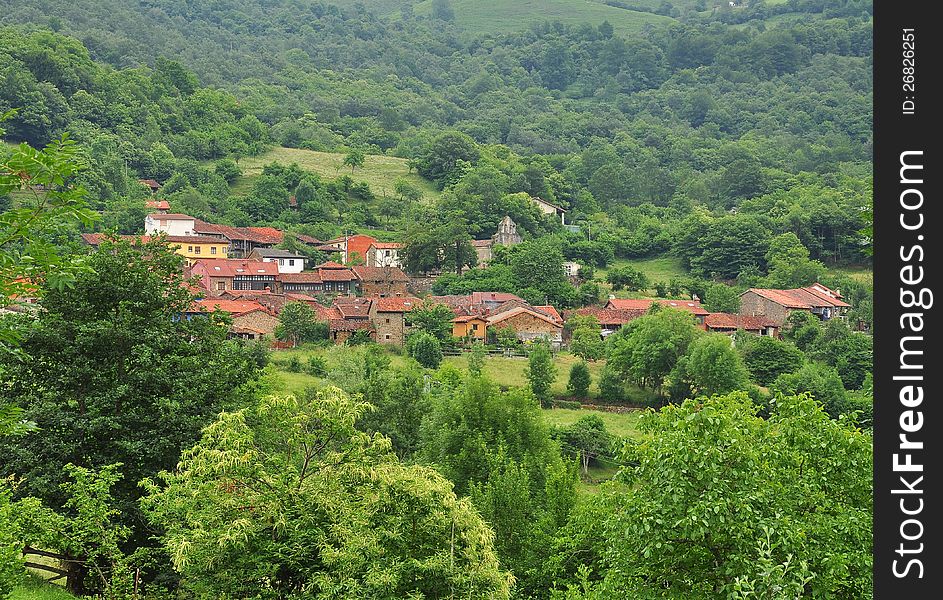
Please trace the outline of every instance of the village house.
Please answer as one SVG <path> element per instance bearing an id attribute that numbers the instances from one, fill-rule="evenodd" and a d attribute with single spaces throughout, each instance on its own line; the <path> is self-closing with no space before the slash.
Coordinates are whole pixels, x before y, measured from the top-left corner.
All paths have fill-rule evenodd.
<path id="1" fill-rule="evenodd" d="M 344 297 L 339 297 L 334 299 L 334 304 L 326 310 L 319 311 L 319 318 L 328 322 L 330 339 L 337 344 L 341 344 L 347 341 L 355 332 L 365 331 L 373 341 L 377 339 L 374 323 L 370 319 L 370 312 L 371 300 L 366 298 Z"/>
<path id="2" fill-rule="evenodd" d="M 371 236 L 362 234 L 356 234 L 332 239 L 319 245 L 316 249 L 330 253 L 338 253 L 339 257 L 341 263 L 346 264 L 350 263 L 363 265 L 367 265 L 367 253 L 371 245 L 378 241 Z"/>
<path id="3" fill-rule="evenodd" d="M 194 227 L 196 222 L 195 218 L 188 215 L 177 213 L 151 213 L 146 216 L 144 224 L 145 233 L 152 235 L 161 233 L 165 233 L 172 236 L 191 236 L 196 234 Z"/>
<path id="4" fill-rule="evenodd" d="M 279 274 L 294 273 L 301 273 L 304 269 L 305 257 L 291 251 L 277 248 L 257 247 L 250 252 L 246 258 L 252 260 L 260 260 L 264 262 L 269 262 L 278 263 Z"/>
<path id="5" fill-rule="evenodd" d="M 369 317 L 374 326 L 377 342 L 401 347 L 404 345 L 407 331 L 406 314 L 421 303 L 420 299 L 413 297 L 388 297 L 371 299 Z"/>
<path id="6" fill-rule="evenodd" d="M 280 290 L 286 293 L 290 292 L 315 295 L 331 294 L 353 295 L 356 291 L 357 277 L 351 269 L 336 262 L 329 261 L 316 266 L 313 270 L 299 273 L 288 273 L 279 275 Z"/>
<path id="7" fill-rule="evenodd" d="M 819 283 L 807 287 L 783 290 L 752 288 L 741 294 L 741 315 L 765 316 L 780 327 L 784 325 L 793 311 L 809 312 L 824 321 L 837 317 L 843 317 L 850 305 L 844 302 L 840 293 L 832 290 Z"/>
<path id="8" fill-rule="evenodd" d="M 596 318 L 600 325 L 601 329 L 601 337 L 605 338 L 619 330 L 623 326 L 635 319 L 648 314 L 648 309 L 634 308 L 603 308 L 589 306 L 565 312 L 566 321 L 575 316 L 592 316 Z"/>
<path id="9" fill-rule="evenodd" d="M 704 323 L 705 329 L 710 332 L 719 333 L 730 335 L 740 330 L 760 336 L 766 336 L 778 338 L 780 327 L 770 318 L 763 316 L 754 316 L 726 313 L 711 313 L 706 316 Z"/>
<path id="10" fill-rule="evenodd" d="M 403 246 L 402 244 L 393 242 L 374 242 L 367 248 L 365 265 L 375 267 L 394 267 L 401 268 L 402 264 L 399 256 L 399 252 Z"/>
<path id="11" fill-rule="evenodd" d="M 195 235 L 183 236 L 167 235 L 163 237 L 174 252 L 185 257 L 189 265 L 202 258 L 227 258 L 228 244 L 215 238 Z M 84 243 L 97 248 L 106 237 L 104 233 L 81 234 Z M 143 243 L 148 242 L 153 236 L 143 235 L 145 236 L 121 235 L 120 239 L 135 241 L 139 240 Z"/>
<path id="12" fill-rule="evenodd" d="M 200 314 L 204 315 L 217 310 L 228 313 L 231 317 L 230 336 L 244 339 L 257 340 L 273 336 L 279 321 L 275 313 L 257 302 L 251 301 L 214 298 L 196 300 L 187 318 Z"/>
<path id="13" fill-rule="evenodd" d="M 559 348 L 562 344 L 563 323 L 557 321 L 548 315 L 536 310 L 521 306 L 486 317 L 487 327 L 497 329 L 509 327 L 516 333 L 518 339 L 523 342 L 531 342 L 543 339 L 547 341 L 555 348 Z"/>
<path id="14" fill-rule="evenodd" d="M 643 299 L 626 299 L 610 298 L 605 306 L 608 309 L 617 309 L 640 310 L 648 311 L 654 302 L 663 307 L 686 311 L 694 315 L 699 325 L 703 326 L 705 317 L 710 313 L 701 306 L 700 302 L 696 300 Z"/>
<path id="15" fill-rule="evenodd" d="M 142 185 L 146 187 L 150 190 L 152 194 L 156 193 L 162 187 L 160 183 L 153 179 L 139 179 L 138 182 Z"/>
<path id="16" fill-rule="evenodd" d="M 550 215 L 559 216 L 561 225 L 565 225 L 565 215 L 567 211 L 563 208 L 557 205 L 544 200 L 538 197 L 531 197 L 531 202 L 535 204 L 542 213 Z"/>
<path id="17" fill-rule="evenodd" d="M 408 296 L 407 287 L 409 279 L 401 269 L 394 267 L 379 267 L 355 266 L 351 269 L 356 277 L 360 292 L 363 296 L 378 297 Z"/>
<path id="18" fill-rule="evenodd" d="M 277 264 L 273 263 L 240 259 L 199 259 L 189 268 L 189 274 L 200 279 L 201 285 L 212 295 L 218 296 L 224 292 L 234 290 L 263 290 L 276 291 L 276 282 L 278 274 Z"/>
<path id="19" fill-rule="evenodd" d="M 487 330 L 488 324 L 486 318 L 480 315 L 472 314 L 467 315 L 459 315 L 452 319 L 452 337 L 462 339 L 467 338 L 482 341 L 487 340 Z"/>

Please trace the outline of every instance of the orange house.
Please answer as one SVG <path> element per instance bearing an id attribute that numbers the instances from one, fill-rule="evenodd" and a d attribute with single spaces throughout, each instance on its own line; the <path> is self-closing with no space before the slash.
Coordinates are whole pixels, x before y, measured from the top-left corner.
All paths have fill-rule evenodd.
<path id="1" fill-rule="evenodd" d="M 456 317 L 452 321 L 452 335 L 456 338 L 461 338 L 470 337 L 476 339 L 485 340 L 487 335 L 487 321 L 483 317 L 472 315 L 465 315 Z"/>

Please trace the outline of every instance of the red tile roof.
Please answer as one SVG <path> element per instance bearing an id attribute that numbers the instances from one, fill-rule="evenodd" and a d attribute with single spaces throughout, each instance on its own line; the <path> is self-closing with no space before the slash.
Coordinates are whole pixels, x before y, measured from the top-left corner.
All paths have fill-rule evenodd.
<path id="1" fill-rule="evenodd" d="M 414 297 L 386 297 L 374 299 L 377 312 L 408 312 L 420 305 L 422 301 L 418 298 Z"/>
<path id="2" fill-rule="evenodd" d="M 310 236 L 304 234 L 296 233 L 292 233 L 296 238 L 302 242 L 308 245 L 318 245 L 322 244 L 322 241 Z"/>
<path id="3" fill-rule="evenodd" d="M 198 259 L 190 270 L 195 273 L 204 272 L 209 276 L 218 277 L 230 277 L 254 275 L 263 275 L 278 276 L 278 270 L 277 263 L 234 259 Z"/>
<path id="4" fill-rule="evenodd" d="M 362 281 L 379 282 L 407 282 L 410 280 L 401 269 L 394 267 L 380 267 L 354 266 L 352 269 L 357 278 Z"/>
<path id="5" fill-rule="evenodd" d="M 487 318 L 487 323 L 490 325 L 502 322 L 521 314 L 528 314 L 536 318 L 544 321 L 557 327 L 563 327 L 562 323 L 556 321 L 544 314 L 526 307 L 518 307 Z"/>
<path id="6" fill-rule="evenodd" d="M 501 303 L 511 300 L 515 300 L 524 301 L 520 297 L 510 293 L 494 292 L 471 292 L 469 299 L 471 304 L 482 304 L 486 302 Z"/>
<path id="7" fill-rule="evenodd" d="M 341 269 L 326 268 L 317 270 L 319 275 L 323 281 L 353 281 L 357 279 L 355 274 L 349 269 Z"/>
<path id="8" fill-rule="evenodd" d="M 161 210 L 170 210 L 170 203 L 166 200 L 150 200 L 146 202 L 146 208 L 156 209 Z"/>
<path id="9" fill-rule="evenodd" d="M 194 217 L 184 214 L 180 213 L 152 213 L 147 215 L 147 218 L 154 220 L 160 221 L 183 220 L 192 220 L 197 221 Z"/>
<path id="10" fill-rule="evenodd" d="M 314 267 L 320 269 L 348 269 L 349 267 L 334 261 L 327 261 L 321 264 Z"/>
<path id="11" fill-rule="evenodd" d="M 770 319 L 764 316 L 751 316 L 727 313 L 710 313 L 705 318 L 705 326 L 709 329 L 716 329 L 731 330 L 742 329 L 750 331 L 757 331 L 766 329 L 768 327 L 777 327 L 776 323 Z"/>
<path id="12" fill-rule="evenodd" d="M 393 242 L 375 242 L 370 245 L 377 249 L 398 249 L 403 247 L 403 243 Z"/>
<path id="13" fill-rule="evenodd" d="M 281 242 L 284 238 L 283 232 L 270 227 L 232 227 L 223 225 L 208 223 L 196 218 L 194 226 L 194 231 L 198 233 L 204 233 L 222 236 L 230 240 L 235 240 L 246 241 L 258 244 L 269 244 L 273 245 Z"/>
<path id="14" fill-rule="evenodd" d="M 152 179 L 139 179 L 139 183 L 153 189 L 159 189 L 161 186 L 156 180 Z"/>
<path id="15" fill-rule="evenodd" d="M 307 272 L 293 273 L 280 273 L 278 279 L 283 283 L 319 283 L 323 281 L 319 273 L 315 271 L 305 271 Z"/>
<path id="16" fill-rule="evenodd" d="M 485 317 L 478 315 L 460 315 L 452 319 L 452 322 L 467 322 L 475 320 L 486 321 Z"/>
<path id="17" fill-rule="evenodd" d="M 619 309 L 592 307 L 586 307 L 567 312 L 567 318 L 577 315 L 584 316 L 595 316 L 599 322 L 601 326 L 610 328 L 615 327 L 619 327 L 635 319 L 647 314 L 647 309 Z"/>
<path id="18" fill-rule="evenodd" d="M 239 316 L 253 312 L 258 311 L 268 312 L 263 305 L 257 302 L 251 301 L 230 300 L 209 298 L 195 301 L 193 305 L 195 312 L 211 312 L 215 310 L 219 310 L 230 313 L 234 316 Z"/>
<path id="19" fill-rule="evenodd" d="M 549 316 L 559 322 L 563 321 L 562 317 L 554 307 L 550 305 L 541 305 L 539 306 L 534 306 L 533 308 Z"/>
<path id="20" fill-rule="evenodd" d="M 640 310 L 647 310 L 651 307 L 652 303 L 656 303 L 662 306 L 684 310 L 693 314 L 702 316 L 708 314 L 708 311 L 702 307 L 698 301 L 690 300 L 643 299 L 610 299 L 605 308 L 619 309 Z"/>
<path id="21" fill-rule="evenodd" d="M 226 244 L 224 240 L 208 236 L 177 236 L 165 235 L 164 238 L 169 242 L 183 244 Z M 103 233 L 87 233 L 80 236 L 88 245 L 97 246 L 109 236 Z M 140 240 L 143 244 L 158 236 L 142 235 L 118 235 L 119 239 L 133 241 Z"/>
<path id="22" fill-rule="evenodd" d="M 784 290 L 753 288 L 744 293 L 752 292 L 758 295 L 787 308 L 804 309 L 809 309 L 813 307 L 820 307 L 843 308 L 851 306 L 838 298 L 838 294 L 819 284 L 821 290 L 814 287 L 799 288 Z M 830 297 L 823 289 L 836 295 Z"/>

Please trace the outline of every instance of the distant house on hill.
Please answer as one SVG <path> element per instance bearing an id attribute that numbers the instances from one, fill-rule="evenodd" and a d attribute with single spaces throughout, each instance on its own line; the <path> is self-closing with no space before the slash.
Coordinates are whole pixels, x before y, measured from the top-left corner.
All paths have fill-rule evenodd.
<path id="1" fill-rule="evenodd" d="M 842 300 L 842 296 L 838 291 L 834 291 L 819 283 L 806 287 L 783 290 L 752 288 L 741 294 L 741 314 L 752 316 L 766 316 L 779 326 L 784 325 L 793 311 L 805 311 L 816 316 L 822 320 L 827 320 L 837 317 L 842 317 L 850 306 Z"/>
<path id="2" fill-rule="evenodd" d="M 641 310 L 648 311 L 653 302 L 663 307 L 686 311 L 694 315 L 698 323 L 703 325 L 705 317 L 710 313 L 701 306 L 700 302 L 695 300 L 646 299 L 624 299 L 610 298 L 604 308 L 613 309 Z"/>
<path id="3" fill-rule="evenodd" d="M 538 197 L 531 197 L 531 202 L 535 204 L 539 208 L 542 213 L 561 217 L 560 218 L 561 225 L 565 225 L 565 215 L 567 211 L 563 208 L 555 204 L 549 202 Z"/>
<path id="4" fill-rule="evenodd" d="M 329 261 L 316 266 L 313 270 L 299 273 L 280 273 L 278 278 L 281 290 L 286 293 L 297 293 L 313 295 L 337 294 L 342 295 L 351 295 L 356 291 L 357 277 L 350 268 L 335 262 Z"/>
<path id="5" fill-rule="evenodd" d="M 177 254 L 184 256 L 187 260 L 189 265 L 202 258 L 227 258 L 228 245 L 225 241 L 206 236 L 192 235 L 177 236 L 173 235 L 165 235 L 164 238 Z M 81 234 L 84 242 L 93 247 L 98 247 L 106 237 L 104 233 Z M 145 235 L 141 236 L 121 235 L 120 239 L 134 241 L 139 240 L 143 243 L 148 242 L 153 236 Z"/>
<path id="6" fill-rule="evenodd" d="M 170 209 L 170 203 L 166 200 L 148 200 L 145 204 L 146 208 L 154 213 L 164 214 L 169 213 Z"/>
<path id="7" fill-rule="evenodd" d="M 340 262 L 344 264 L 353 263 L 367 265 L 367 254 L 369 249 L 372 244 L 377 243 L 377 240 L 371 236 L 363 234 L 352 235 L 339 237 L 323 243 L 316 248 L 327 253 L 335 252 L 339 253 Z"/>
<path id="8" fill-rule="evenodd" d="M 151 234 L 164 233 L 175 236 L 190 236 L 196 234 L 194 227 L 196 222 L 195 218 L 188 215 L 177 213 L 152 213 L 145 216 L 144 228 L 146 234 Z"/>
<path id="9" fill-rule="evenodd" d="M 152 193 L 156 193 L 162 187 L 160 183 L 153 179 L 138 179 L 139 183 L 144 186 L 149 188 Z"/>

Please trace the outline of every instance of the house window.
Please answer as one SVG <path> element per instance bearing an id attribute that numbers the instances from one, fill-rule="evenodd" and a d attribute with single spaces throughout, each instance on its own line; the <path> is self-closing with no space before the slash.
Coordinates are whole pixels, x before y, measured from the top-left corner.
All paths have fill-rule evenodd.
<path id="1" fill-rule="evenodd" d="M 478 325 L 477 323 L 472 325 L 473 329 L 473 331 L 478 332 L 479 330 L 479 323 Z"/>
<path id="2" fill-rule="evenodd" d="M 390 250 L 386 250 L 384 255 L 387 257 L 389 257 L 391 255 L 391 251 Z"/>
<path id="3" fill-rule="evenodd" d="M 224 281 L 218 281 L 217 284 L 216 289 L 219 291 L 225 291 L 226 287 L 226 285 Z"/>
<path id="4" fill-rule="evenodd" d="M 390 324 L 390 319 L 388 318 L 386 318 L 385 321 L 386 324 Z"/>
<path id="5" fill-rule="evenodd" d="M 391 338 L 390 334 L 385 334 L 384 337 L 387 341 L 388 340 Z"/>
<path id="6" fill-rule="evenodd" d="M 200 246 L 196 246 L 194 252 L 195 250 L 195 254 L 201 254 L 201 248 Z"/>
<path id="7" fill-rule="evenodd" d="M 279 259 L 278 262 L 280 266 L 284 266 L 284 259 Z"/>
<path id="8" fill-rule="evenodd" d="M 188 246 L 188 251 L 189 253 L 193 253 L 193 246 Z"/>
<path id="9" fill-rule="evenodd" d="M 214 246 L 215 247 L 211 247 L 210 250 L 211 255 L 213 255 L 217 254 L 217 248 Z"/>
<path id="10" fill-rule="evenodd" d="M 289 262 L 289 266 L 294 266 L 295 261 L 293 260 L 295 259 L 289 259 L 288 264 Z"/>

